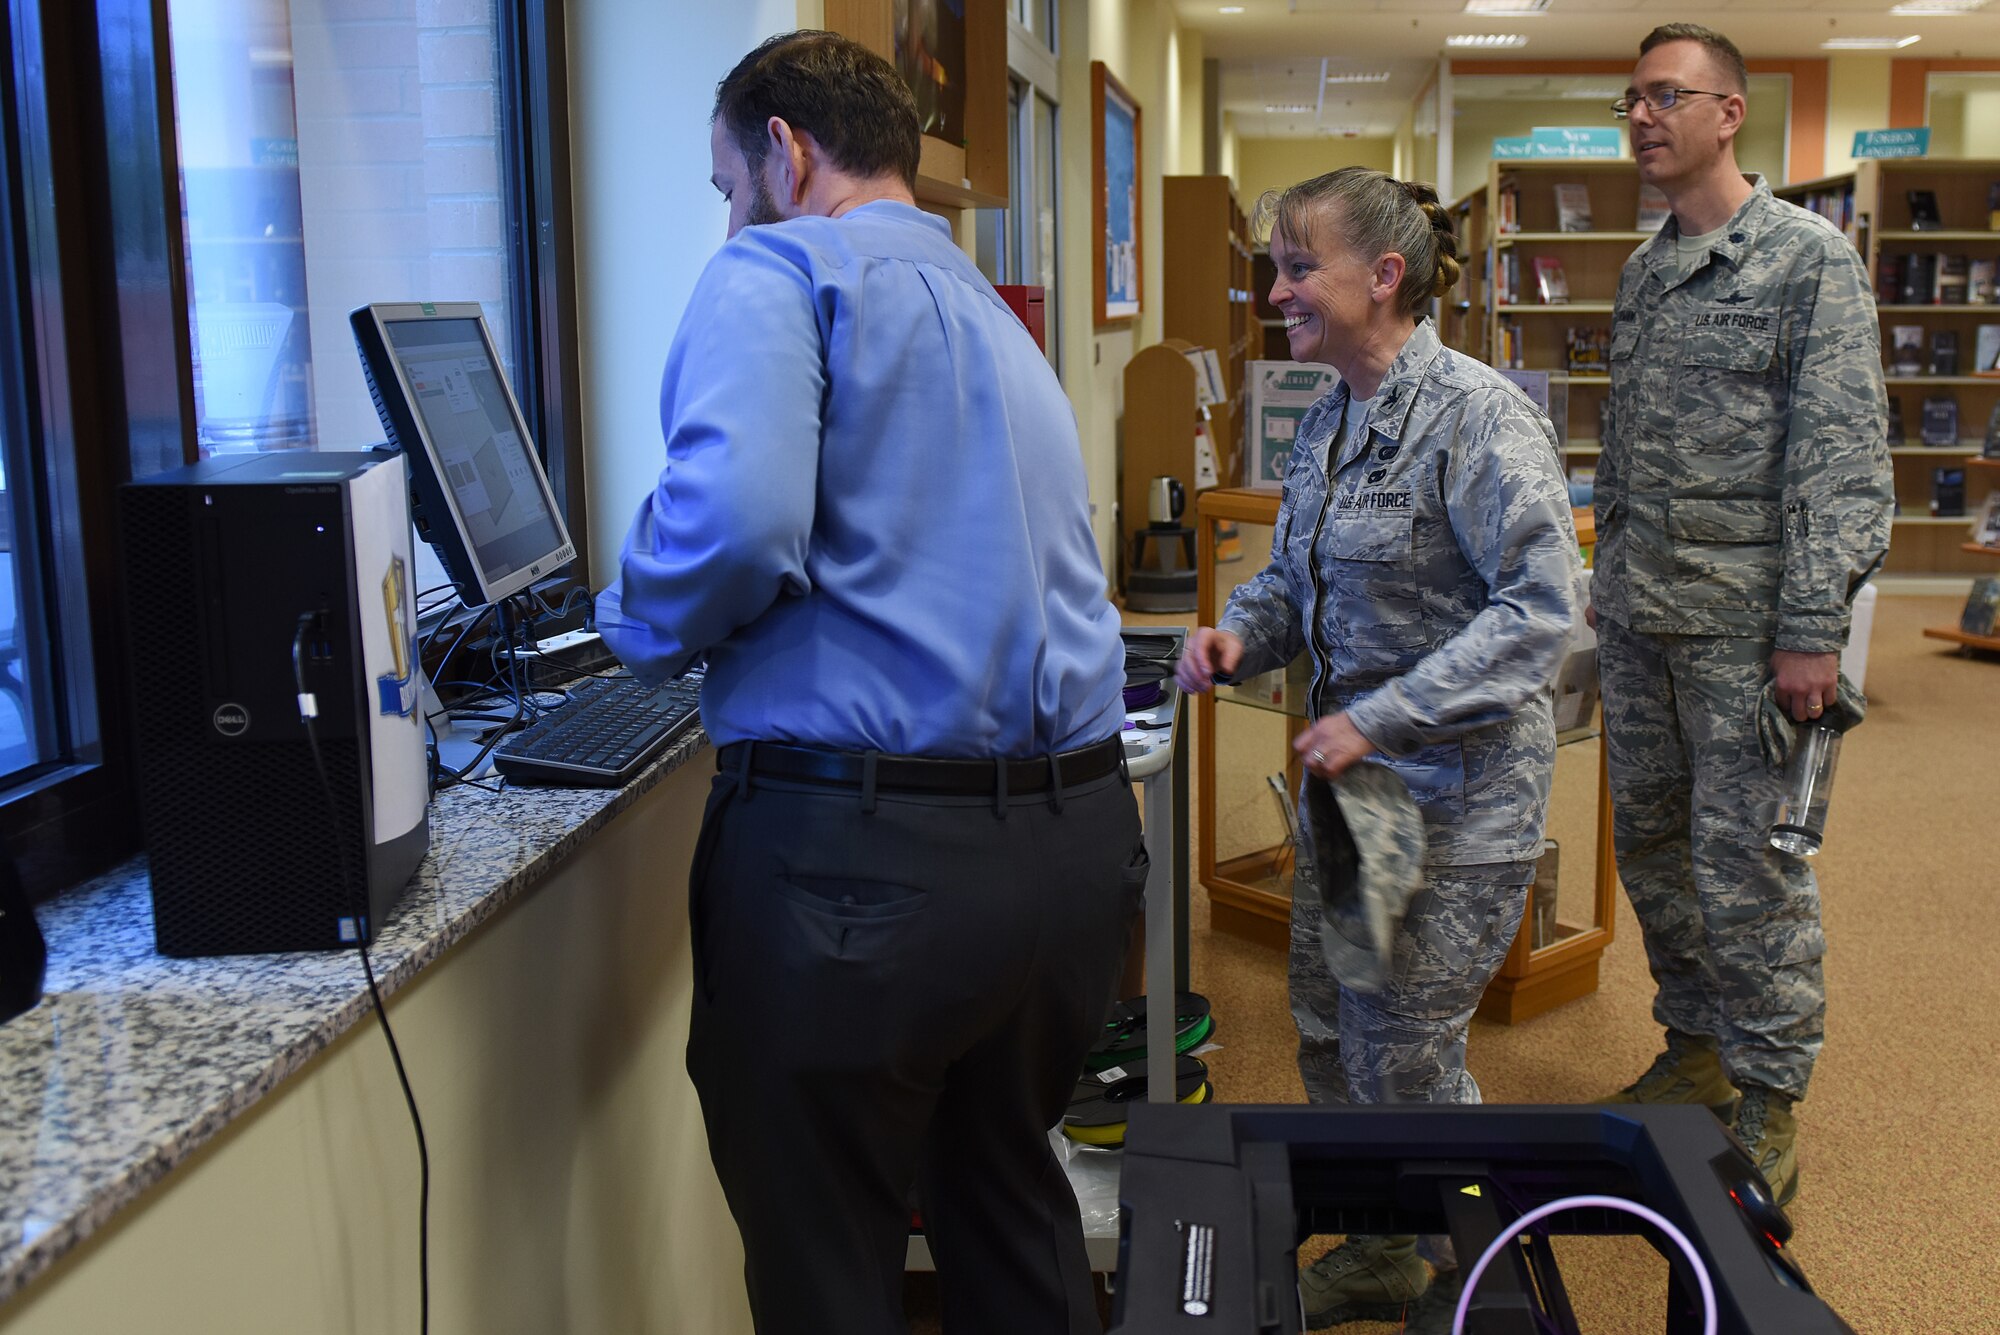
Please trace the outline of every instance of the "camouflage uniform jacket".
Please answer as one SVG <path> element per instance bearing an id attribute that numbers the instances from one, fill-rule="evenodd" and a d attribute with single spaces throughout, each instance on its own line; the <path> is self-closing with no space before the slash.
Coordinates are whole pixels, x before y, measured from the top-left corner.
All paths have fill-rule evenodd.
<path id="1" fill-rule="evenodd" d="M 1837 652 L 1846 641 L 1851 597 L 1886 552 L 1892 499 L 1878 320 L 1864 265 L 1840 231 L 1816 215 L 1774 198 L 1760 177 L 1707 255 L 1682 260 L 1674 218 L 1626 262 L 1619 284 L 1612 329 L 1610 411 L 1594 486 L 1598 541 L 1592 592 L 1598 612 L 1640 632 L 1770 637 L 1781 650 Z"/>
<path id="2" fill-rule="evenodd" d="M 1344 382 L 1315 404 L 1302 420 L 1288 466 L 1269 567 L 1233 592 L 1218 627 L 1244 640 L 1240 676 L 1270 670 L 1309 650 L 1313 669 L 1311 715 L 1344 711 L 1408 784 L 1427 824 L 1426 865 L 1451 866 L 1529 860 L 1539 855 L 1555 748 L 1549 687 L 1576 615 L 1577 544 L 1551 427 L 1524 395 L 1490 368 L 1442 346 L 1429 321 L 1420 322 L 1390 368 L 1371 405 L 1365 440 L 1331 459 L 1349 403 Z"/>

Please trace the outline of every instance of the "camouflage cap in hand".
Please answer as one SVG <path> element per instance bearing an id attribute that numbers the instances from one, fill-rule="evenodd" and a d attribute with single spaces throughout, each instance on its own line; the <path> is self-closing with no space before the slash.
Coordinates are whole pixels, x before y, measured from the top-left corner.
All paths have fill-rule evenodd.
<path id="1" fill-rule="evenodd" d="M 1306 776 L 1301 811 L 1299 872 L 1301 881 L 1316 888 L 1323 911 L 1322 949 L 1334 977 L 1344 985 L 1367 992 L 1379 991 L 1388 981 L 1393 940 L 1411 901 L 1422 883 L 1422 863 L 1426 842 L 1422 817 L 1402 777 L 1384 765 L 1361 761 L 1330 782 L 1310 773 Z"/>

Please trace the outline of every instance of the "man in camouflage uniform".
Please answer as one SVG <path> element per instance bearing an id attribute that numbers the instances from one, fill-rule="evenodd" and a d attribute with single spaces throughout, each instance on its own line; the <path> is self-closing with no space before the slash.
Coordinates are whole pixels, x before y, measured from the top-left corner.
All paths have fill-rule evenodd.
<path id="1" fill-rule="evenodd" d="M 1885 553 L 1891 497 L 1877 319 L 1862 260 L 1837 229 L 1740 174 L 1731 143 L 1744 117 L 1743 59 L 1725 37 L 1694 25 L 1666 25 L 1649 36 L 1624 101 L 1641 178 L 1665 192 L 1674 216 L 1626 263 L 1617 292 L 1611 347 L 1611 408 L 1596 480 L 1597 549 L 1590 616 L 1597 629 L 1618 866 L 1643 932 L 1668 1047 L 1651 1069 L 1610 1101 L 1707 1103 L 1725 1115 L 1741 1090 L 1733 1125 L 1783 1202 L 1797 1189 L 1794 1116 L 1823 1037 L 1823 944 L 1816 882 L 1806 863 L 1774 852 L 1765 838 L 1783 777 L 1760 753 L 1755 720 L 1767 682 L 1790 717 L 1805 722 L 1832 705 L 1853 595 Z"/>

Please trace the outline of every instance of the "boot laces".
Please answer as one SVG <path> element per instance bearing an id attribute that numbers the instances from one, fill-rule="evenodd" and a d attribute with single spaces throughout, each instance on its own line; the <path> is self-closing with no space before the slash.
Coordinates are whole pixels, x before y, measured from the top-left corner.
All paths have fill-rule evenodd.
<path id="1" fill-rule="evenodd" d="M 1362 1266 L 1379 1243 L 1378 1239 L 1365 1235 L 1352 1235 L 1329 1251 L 1316 1263 L 1315 1268 L 1328 1275 L 1339 1274 Z"/>
<path id="2" fill-rule="evenodd" d="M 1760 1089 L 1753 1088 L 1743 1091 L 1736 1124 L 1737 1137 L 1754 1151 L 1763 1141 L 1769 1101 L 1768 1096 Z"/>

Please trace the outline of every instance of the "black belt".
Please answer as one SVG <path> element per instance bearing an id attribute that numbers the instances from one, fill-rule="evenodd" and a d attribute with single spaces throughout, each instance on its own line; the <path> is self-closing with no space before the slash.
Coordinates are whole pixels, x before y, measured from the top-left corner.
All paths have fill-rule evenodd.
<path id="1" fill-rule="evenodd" d="M 717 770 L 741 773 L 744 750 L 750 749 L 748 769 L 750 776 L 861 789 L 871 760 L 876 791 L 968 796 L 996 795 L 1001 771 L 1005 769 L 1005 792 L 1010 795 L 1048 792 L 1056 775 L 1065 789 L 1120 771 L 1123 761 L 1123 738 L 1115 736 L 1100 743 L 1050 756 L 1003 760 L 943 759 L 830 750 L 765 742 L 737 742 L 717 750 Z"/>

